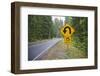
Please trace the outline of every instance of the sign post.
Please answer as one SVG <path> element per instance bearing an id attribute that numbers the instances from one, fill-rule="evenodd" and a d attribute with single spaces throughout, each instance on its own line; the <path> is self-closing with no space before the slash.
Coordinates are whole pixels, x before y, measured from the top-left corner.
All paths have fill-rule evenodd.
<path id="1" fill-rule="evenodd" d="M 61 34 L 62 34 L 64 39 L 64 43 L 68 44 L 67 45 L 67 48 L 70 48 L 70 45 L 72 41 L 72 35 L 75 31 L 69 24 L 65 24 L 61 29 L 60 32 L 61 30 Z"/>

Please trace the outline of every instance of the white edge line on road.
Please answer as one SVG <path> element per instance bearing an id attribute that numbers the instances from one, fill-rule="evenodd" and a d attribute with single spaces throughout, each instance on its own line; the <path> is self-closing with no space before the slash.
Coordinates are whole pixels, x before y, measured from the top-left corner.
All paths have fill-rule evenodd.
<path id="1" fill-rule="evenodd" d="M 49 49 L 53 46 L 50 46 L 47 48 L 37 56 L 32 60 L 34 60 L 41 56 L 44 52 L 48 51 L 48 49 Z M 61 40 L 58 40 L 54 45 L 58 42 Z"/>

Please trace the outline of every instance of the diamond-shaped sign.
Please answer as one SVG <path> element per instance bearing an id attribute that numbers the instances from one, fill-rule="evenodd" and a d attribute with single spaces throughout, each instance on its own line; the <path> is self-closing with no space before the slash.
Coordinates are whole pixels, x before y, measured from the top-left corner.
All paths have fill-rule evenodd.
<path id="1" fill-rule="evenodd" d="M 61 31 L 60 29 L 62 36 L 63 34 L 64 40 L 65 43 L 70 43 L 71 42 L 71 38 L 72 34 L 76 31 L 68 24 L 65 24 L 61 29 Z"/>

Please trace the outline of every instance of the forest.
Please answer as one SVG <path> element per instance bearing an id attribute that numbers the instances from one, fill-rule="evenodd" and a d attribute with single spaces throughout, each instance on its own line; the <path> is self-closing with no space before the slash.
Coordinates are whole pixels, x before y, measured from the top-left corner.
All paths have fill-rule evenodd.
<path id="1" fill-rule="evenodd" d="M 66 17 L 65 21 L 66 20 L 65 22 L 71 25 L 75 30 L 75 32 L 73 36 L 73 45 L 83 51 L 86 51 L 87 53 L 88 47 L 88 18 L 86 17 Z"/>
<path id="2" fill-rule="evenodd" d="M 88 43 L 88 18 L 86 17 L 78 17 L 68 16 L 64 16 L 65 20 L 64 21 L 61 19 L 55 18 L 53 21 L 52 16 L 35 15 L 28 15 L 28 42 L 35 42 L 41 40 L 39 41 L 47 39 L 59 38 L 63 38 L 62 37 L 60 33 L 60 28 L 66 23 L 67 23 L 75 29 L 75 32 L 72 37 L 73 37 L 72 40 L 72 45 L 77 48 L 81 50 L 82 51 L 86 52 L 86 56 L 87 55 Z"/>
<path id="3" fill-rule="evenodd" d="M 62 27 L 63 23 L 62 20 L 58 20 L 56 17 L 54 21 L 52 21 L 52 17 L 50 16 L 43 16 L 37 15 L 39 16 L 35 15 L 29 15 L 28 18 L 28 40 L 29 42 L 33 42 L 38 40 L 49 39 L 60 37 L 61 37 L 60 35 L 60 31 L 59 30 L 61 25 Z"/>

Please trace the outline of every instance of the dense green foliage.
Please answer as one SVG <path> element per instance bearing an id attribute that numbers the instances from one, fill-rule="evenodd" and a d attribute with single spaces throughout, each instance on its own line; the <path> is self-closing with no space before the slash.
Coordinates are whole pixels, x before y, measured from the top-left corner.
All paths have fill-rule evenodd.
<path id="1" fill-rule="evenodd" d="M 88 18 L 86 17 L 66 17 L 66 22 L 68 22 L 71 26 L 72 24 L 72 26 L 75 30 L 75 32 L 73 36 L 73 42 L 74 46 L 78 48 L 83 51 L 87 51 L 88 43 L 88 25 L 87 21 L 88 23 Z"/>
<path id="2" fill-rule="evenodd" d="M 49 16 L 38 16 L 34 15 L 36 16 L 32 15 L 29 15 L 28 18 L 28 38 L 29 42 L 38 40 L 50 38 L 51 36 L 51 34 L 50 34 L 52 30 L 53 29 L 50 29 L 52 24 L 51 17 Z"/>
<path id="3" fill-rule="evenodd" d="M 55 19 L 53 22 L 53 27 L 54 37 L 61 37 L 60 30 L 61 26 L 63 25 L 63 21 L 56 18 Z"/>
<path id="4" fill-rule="evenodd" d="M 55 19 L 53 22 L 52 17 L 53 16 L 49 16 L 35 15 L 28 15 L 28 40 L 29 42 L 33 42 L 39 40 L 48 39 L 58 37 L 60 37 L 59 30 L 60 27 L 58 26 L 62 25 L 63 22 L 61 20 Z"/>

